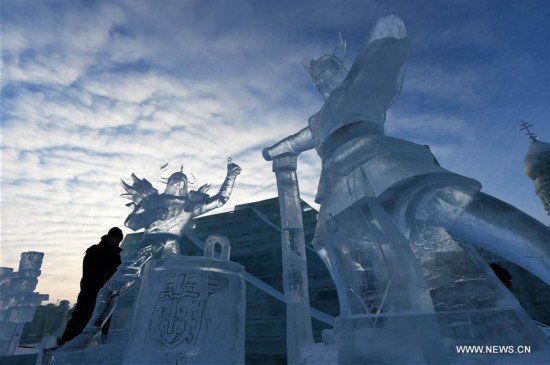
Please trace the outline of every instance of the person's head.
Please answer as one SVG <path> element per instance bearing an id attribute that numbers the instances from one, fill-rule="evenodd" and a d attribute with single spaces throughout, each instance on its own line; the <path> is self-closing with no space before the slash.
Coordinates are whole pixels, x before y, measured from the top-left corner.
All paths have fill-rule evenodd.
<path id="1" fill-rule="evenodd" d="M 123 238 L 123 234 L 121 229 L 117 227 L 114 227 L 109 230 L 107 235 L 105 236 L 104 237 L 107 242 L 113 245 L 118 246 L 122 240 Z"/>

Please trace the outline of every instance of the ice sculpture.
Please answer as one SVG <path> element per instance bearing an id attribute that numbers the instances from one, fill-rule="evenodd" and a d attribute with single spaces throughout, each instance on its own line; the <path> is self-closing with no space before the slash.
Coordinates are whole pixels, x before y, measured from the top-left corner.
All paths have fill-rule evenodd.
<path id="1" fill-rule="evenodd" d="M 290 155 L 295 156 L 314 147 L 322 160 L 322 170 L 316 200 L 321 206 L 313 244 L 331 272 L 338 291 L 341 313 L 336 329 L 339 333 L 339 362 L 343 364 L 370 363 L 422 363 L 437 364 L 471 362 L 457 357 L 454 346 L 473 341 L 486 341 L 481 345 L 499 343 L 522 345 L 526 340 L 537 349 L 524 361 L 535 363 L 550 355 L 548 342 L 509 293 L 500 291 L 499 284 L 489 280 L 487 286 L 493 288 L 490 300 L 480 303 L 467 291 L 458 292 L 441 306 L 435 306 L 438 291 L 446 286 L 445 280 L 435 283 L 428 280 L 435 270 L 442 270 L 441 262 L 430 264 L 430 254 L 440 251 L 416 249 L 428 246 L 425 238 L 437 230 L 436 239 L 446 238 L 453 243 L 439 249 L 455 257 L 465 258 L 477 268 L 461 278 L 469 284 L 480 278 L 493 277 L 470 244 L 483 248 L 523 267 L 550 284 L 550 230 L 539 222 L 506 203 L 480 192 L 481 183 L 441 168 L 427 147 L 384 135 L 385 113 L 400 91 L 403 80 L 403 67 L 410 48 L 403 21 L 392 15 L 378 19 L 348 72 L 336 53 L 311 61 L 306 67 L 326 101 L 319 112 L 310 117 L 305 128 L 262 152 L 266 160 Z M 460 268 L 454 268 L 441 276 L 458 286 Z M 491 357 L 487 363 L 506 363 L 501 357 Z M 466 303 L 462 306 L 447 305 L 453 301 Z"/>
<path id="2" fill-rule="evenodd" d="M 41 274 L 40 268 L 45 253 L 30 251 L 22 253 L 19 265 L 19 270 L 14 273 L 12 268 L 0 267 L 0 356 L 14 354 L 17 347 L 26 322 L 31 322 L 37 307 L 43 301 L 50 297 L 46 294 L 41 294 L 34 292 L 38 281 L 38 278 Z"/>
<path id="3" fill-rule="evenodd" d="M 306 253 L 302 214 L 296 171 L 297 163 L 296 156 L 283 155 L 274 159 L 273 164 L 273 170 L 276 175 L 279 198 L 279 204 L 281 215 L 283 284 L 286 307 L 286 332 L 287 360 L 289 365 L 299 364 L 301 348 L 313 344 L 313 338 L 311 320 L 311 313 L 309 300 Z"/>
<path id="4" fill-rule="evenodd" d="M 242 169 L 229 158 L 227 164 L 227 176 L 218 193 L 213 196 L 206 194 L 211 185 L 206 184 L 195 190 L 188 191 L 188 178 L 182 171 L 173 173 L 168 180 L 165 192 L 161 194 L 145 179 L 139 179 L 132 173 L 133 184 L 129 185 L 123 182 L 127 197 L 133 201 L 128 205 L 133 207 L 133 212 L 126 218 L 125 225 L 132 230 L 144 229 L 144 234 L 136 252 L 122 263 L 117 271 L 99 292 L 94 312 L 83 333 L 61 347 L 58 351 L 66 351 L 80 349 L 99 344 L 101 328 L 115 308 L 118 298 L 135 284 L 145 264 L 153 258 L 158 259 L 179 253 L 178 243 L 181 238 L 185 224 L 191 219 L 221 206 L 226 203 L 230 196 L 236 178 Z"/>
<path id="5" fill-rule="evenodd" d="M 244 364 L 245 296 L 245 288 L 243 276 L 244 269 L 240 264 L 229 261 L 230 243 L 226 237 L 211 236 L 206 240 L 204 257 L 195 256 L 169 255 L 146 266 L 136 301 L 139 305 L 134 312 L 133 324 L 122 364 L 182 364 L 191 365 Z M 220 246 L 220 254 L 217 258 L 216 246 Z"/>

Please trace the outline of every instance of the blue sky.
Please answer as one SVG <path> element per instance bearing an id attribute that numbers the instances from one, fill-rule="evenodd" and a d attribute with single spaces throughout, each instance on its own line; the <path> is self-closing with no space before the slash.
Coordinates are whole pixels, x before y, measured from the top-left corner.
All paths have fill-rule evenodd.
<path id="1" fill-rule="evenodd" d="M 348 44 L 348 67 L 374 20 L 391 13 L 403 18 L 413 47 L 407 63 L 403 91 L 387 114 L 386 134 L 429 145 L 443 167 L 481 181 L 484 191 L 514 205 L 547 224 L 548 218 L 534 192 L 533 182 L 523 173 L 523 160 L 530 141 L 518 130 L 521 119 L 534 124 L 533 130 L 542 140 L 550 141 L 550 4 L 547 0 L 501 1 L 458 0 L 266 1 L 135 1 L 36 1 L 4 0 L 1 4 L 1 266 L 17 267 L 20 253 L 31 249 L 46 252 L 38 291 L 50 294 L 50 300 L 77 298 L 83 252 L 112 226 L 121 226 L 129 211 L 119 180 L 129 180 L 132 172 L 151 181 L 161 191 L 161 177 L 184 164 L 184 172 L 194 174 L 198 184 L 212 182 L 214 192 L 223 180 L 227 156 L 244 168 L 227 207 L 276 196 L 276 187 L 270 164 L 261 158 L 261 149 L 306 126 L 307 118 L 321 108 L 322 100 L 301 64 L 333 51 L 340 32 Z M 315 152 L 307 152 L 299 158 L 300 189 L 305 200 L 312 203 L 316 189 L 320 164 Z M 169 161 L 167 173 L 158 169 Z"/>

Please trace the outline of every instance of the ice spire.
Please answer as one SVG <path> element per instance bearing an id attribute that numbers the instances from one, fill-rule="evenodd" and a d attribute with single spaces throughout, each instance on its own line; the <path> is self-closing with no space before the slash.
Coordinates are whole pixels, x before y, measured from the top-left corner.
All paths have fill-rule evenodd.
<path id="1" fill-rule="evenodd" d="M 520 130 L 525 131 L 525 134 L 529 137 L 532 142 L 534 142 L 538 140 L 538 137 L 528 129 L 534 125 L 522 121 Z"/>
<path id="2" fill-rule="evenodd" d="M 544 208 L 548 215 L 550 215 L 550 175 L 549 171 L 550 163 L 550 144 L 542 141 L 532 132 L 528 129 L 534 125 L 522 121 L 520 130 L 524 130 L 526 135 L 528 135 L 531 141 L 530 147 L 524 159 L 524 172 L 534 181 L 535 187 L 535 191 L 543 204 Z"/>

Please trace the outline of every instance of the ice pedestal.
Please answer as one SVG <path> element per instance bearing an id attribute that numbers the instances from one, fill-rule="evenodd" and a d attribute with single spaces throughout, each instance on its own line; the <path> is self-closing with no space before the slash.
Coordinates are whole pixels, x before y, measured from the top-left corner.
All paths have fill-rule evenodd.
<path id="1" fill-rule="evenodd" d="M 426 364 L 441 365 L 468 365 L 472 364 L 515 365 L 525 364 L 534 365 L 548 365 L 550 346 L 547 339 L 538 328 L 522 310 L 500 310 L 467 311 L 394 316 L 353 316 L 337 318 L 335 327 L 336 341 L 315 344 L 302 349 L 301 365 L 383 364 L 394 365 Z M 437 332 L 428 328 L 436 324 Z"/>
<path id="2" fill-rule="evenodd" d="M 223 258 L 170 255 L 164 258 L 150 261 L 143 269 L 130 321 L 121 333 L 109 335 L 104 343 L 99 346 L 73 351 L 55 351 L 52 364 L 100 364 L 105 365 L 168 364 L 172 365 L 217 364 L 244 364 L 245 322 L 245 286 L 243 276 L 244 268 L 240 265 Z M 214 240 L 207 240 L 205 252 L 215 256 L 214 246 L 220 242 L 223 256 L 229 257 L 228 240 L 224 246 L 221 237 Z M 116 310 L 113 316 L 117 316 Z"/>
<path id="3" fill-rule="evenodd" d="M 336 339 L 304 350 L 302 364 L 328 365 L 347 364 L 547 364 L 550 357 L 550 341 L 530 318 L 510 292 L 502 284 L 476 250 L 466 242 L 458 243 L 441 228 L 432 226 L 423 228 L 419 226 L 419 233 L 411 246 L 414 258 L 423 271 L 433 305 L 433 313 L 405 312 L 393 313 L 385 306 L 378 315 L 373 314 L 340 316 L 337 321 L 334 332 Z M 326 352 L 320 362 L 319 355 Z"/>
<path id="4" fill-rule="evenodd" d="M 442 365 L 446 364 L 442 343 L 433 315 L 426 314 L 422 315 L 399 315 L 393 316 L 375 315 L 340 317 L 338 321 L 339 332 L 341 337 L 339 342 L 338 353 L 339 364 L 427 364 Z"/>
<path id="5" fill-rule="evenodd" d="M 243 267 L 236 263 L 220 259 L 204 257 L 187 257 L 174 255 L 152 263 L 146 267 L 143 280 L 136 301 L 139 305 L 132 321 L 133 325 L 126 349 L 123 364 L 154 364 L 158 363 L 177 364 L 244 364 L 244 354 L 245 286 L 242 275 Z"/>
<path id="6" fill-rule="evenodd" d="M 435 365 L 456 364 L 548 364 L 550 346 L 547 340 L 536 326 L 522 310 L 488 310 L 397 316 L 382 316 L 373 327 L 373 316 L 339 318 L 338 323 L 340 334 L 338 353 L 339 364 L 431 364 Z M 438 327 L 438 332 L 431 332 L 425 328 L 435 323 Z M 477 351 L 480 353 L 461 353 L 466 346 L 470 346 L 471 351 Z"/>

